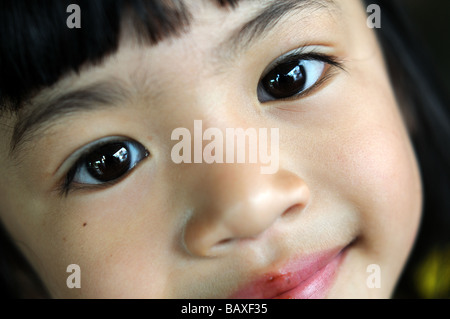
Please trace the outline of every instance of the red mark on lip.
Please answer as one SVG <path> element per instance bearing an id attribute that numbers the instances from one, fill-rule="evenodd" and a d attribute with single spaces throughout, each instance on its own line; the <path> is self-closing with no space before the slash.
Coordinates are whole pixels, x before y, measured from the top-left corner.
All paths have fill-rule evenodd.
<path id="1" fill-rule="evenodd" d="M 259 298 L 263 299 L 272 298 L 293 298 L 297 299 L 302 298 L 324 298 L 332 283 L 334 276 L 343 257 L 344 248 L 339 248 L 307 256 L 302 256 L 290 262 L 280 269 L 272 271 L 251 282 L 230 297 L 234 299 L 254 299 Z"/>

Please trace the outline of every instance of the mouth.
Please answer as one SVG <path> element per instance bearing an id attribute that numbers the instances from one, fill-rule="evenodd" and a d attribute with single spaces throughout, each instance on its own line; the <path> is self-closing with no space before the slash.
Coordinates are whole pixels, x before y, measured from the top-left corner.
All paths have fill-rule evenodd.
<path id="1" fill-rule="evenodd" d="M 350 245 L 333 249 L 317 253 L 307 256 L 301 256 L 290 261 L 281 268 L 264 274 L 229 297 L 231 299 L 321 299 L 325 298 L 333 283 L 339 268 L 348 250 Z"/>

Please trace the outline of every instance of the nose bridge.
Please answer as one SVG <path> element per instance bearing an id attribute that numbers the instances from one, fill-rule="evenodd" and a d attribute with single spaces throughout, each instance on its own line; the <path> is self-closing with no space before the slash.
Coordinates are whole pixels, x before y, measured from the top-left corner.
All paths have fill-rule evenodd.
<path id="1" fill-rule="evenodd" d="M 191 254 L 203 256 L 211 256 L 216 248 L 225 242 L 256 237 L 274 224 L 277 219 L 281 217 L 293 207 L 304 207 L 308 201 L 309 193 L 305 183 L 296 175 L 288 171 L 280 169 L 277 173 L 271 175 L 261 174 L 259 165 L 247 164 L 215 164 L 203 168 L 209 171 L 204 177 L 191 191 L 198 195 L 192 195 L 196 198 L 194 211 L 184 230 L 184 244 Z"/>

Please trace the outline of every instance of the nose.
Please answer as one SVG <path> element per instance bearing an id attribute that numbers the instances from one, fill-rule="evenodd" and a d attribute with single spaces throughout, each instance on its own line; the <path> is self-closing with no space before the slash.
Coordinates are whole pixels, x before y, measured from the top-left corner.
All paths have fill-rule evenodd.
<path id="1" fill-rule="evenodd" d="M 309 199 L 309 189 L 303 180 L 291 172 L 281 169 L 274 174 L 269 175 L 261 174 L 259 168 L 248 164 L 226 164 L 208 167 L 208 172 L 196 186 L 191 190 L 195 199 L 195 208 L 185 226 L 183 239 L 185 247 L 191 255 L 210 257 L 217 256 L 217 252 L 224 250 L 218 249 L 226 243 L 228 248 L 233 247 L 234 243 L 244 239 L 254 239 L 271 227 L 279 219 L 294 214 L 299 214 L 307 204 Z"/>

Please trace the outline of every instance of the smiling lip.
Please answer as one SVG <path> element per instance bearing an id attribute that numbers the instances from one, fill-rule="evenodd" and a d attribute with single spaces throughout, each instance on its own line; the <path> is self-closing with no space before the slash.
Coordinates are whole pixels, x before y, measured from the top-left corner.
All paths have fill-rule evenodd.
<path id="1" fill-rule="evenodd" d="M 231 299 L 268 299 L 272 298 L 279 299 L 321 299 L 325 297 L 334 280 L 338 268 L 341 263 L 348 246 L 347 247 L 335 249 L 307 256 L 303 256 L 290 262 L 281 269 L 274 271 L 265 274 L 242 289 L 230 296 Z"/>

